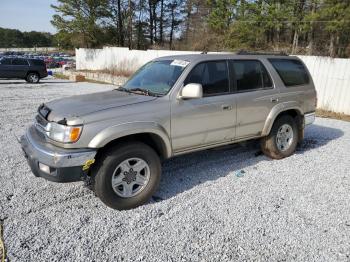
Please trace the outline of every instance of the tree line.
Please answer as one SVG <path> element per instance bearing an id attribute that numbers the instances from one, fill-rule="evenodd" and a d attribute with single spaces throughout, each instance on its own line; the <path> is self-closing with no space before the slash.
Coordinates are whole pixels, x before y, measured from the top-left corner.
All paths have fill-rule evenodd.
<path id="1" fill-rule="evenodd" d="M 0 48 L 11 48 L 9 47 L 18 48 L 49 47 L 55 45 L 54 38 L 53 34 L 47 33 L 33 31 L 29 32 L 22 32 L 18 30 L 2 28 L 0 26 Z"/>
<path id="2" fill-rule="evenodd" d="M 235 0 L 208 0 L 209 5 L 208 24 L 210 28 L 220 33 L 215 35 L 220 38 L 218 47 L 224 48 L 227 47 L 234 48 L 241 47 L 251 49 L 264 49 L 283 50 L 294 54 L 299 53 L 313 55 L 328 55 L 334 57 L 350 57 L 350 0 L 279 0 L 265 1 L 261 0 L 253 1 L 243 0 L 239 1 Z"/>
<path id="3" fill-rule="evenodd" d="M 283 51 L 294 54 L 327 55 L 334 57 L 350 57 L 350 0 L 345 0 L 58 0 L 57 4 L 52 6 L 56 12 L 51 22 L 58 30 L 56 37 L 57 42 L 62 46 L 87 47 L 100 47 L 106 45 L 126 46 L 133 49 L 160 48 L 187 50 L 229 51 L 242 49 L 251 50 L 266 50 Z"/>
<path id="4" fill-rule="evenodd" d="M 17 30 L 0 28 L 0 47 L 26 47 L 57 46 L 63 49 L 78 47 L 84 47 L 95 48 L 107 45 L 114 46 L 124 46 L 133 49 L 169 49 L 207 51 L 233 51 L 242 49 L 246 50 L 267 51 L 283 51 L 294 54 L 323 55 L 335 57 L 350 57 L 350 0 L 57 0 L 57 4 L 51 7 L 56 11 L 51 22 L 59 31 L 54 36 L 48 33 L 34 32 L 21 32 Z"/>
<path id="5" fill-rule="evenodd" d="M 183 11 L 184 5 L 184 0 L 57 0 L 58 4 L 52 6 L 56 12 L 51 22 L 58 30 L 56 37 L 59 44 L 66 47 L 70 46 L 81 47 L 100 47 L 104 45 L 110 45 L 125 46 L 135 49 L 145 49 L 158 46 L 173 49 L 175 40 L 181 38 L 181 30 L 180 26 L 184 17 Z"/>

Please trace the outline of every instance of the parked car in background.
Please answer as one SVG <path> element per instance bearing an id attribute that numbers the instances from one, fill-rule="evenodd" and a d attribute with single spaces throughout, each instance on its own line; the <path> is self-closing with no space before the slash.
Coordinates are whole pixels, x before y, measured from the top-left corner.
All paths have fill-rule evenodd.
<path id="1" fill-rule="evenodd" d="M 53 61 L 49 63 L 46 63 L 47 68 L 51 69 L 56 68 L 60 68 L 61 67 L 60 64 L 54 61 Z"/>
<path id="2" fill-rule="evenodd" d="M 137 71 L 122 88 L 106 92 L 70 97 L 43 104 L 39 107 L 34 123 L 21 138 L 22 147 L 33 173 L 48 180 L 58 182 L 70 182 L 89 179 L 97 196 L 108 206 L 117 209 L 130 209 L 145 203 L 152 196 L 160 182 L 162 160 L 178 155 L 253 139 L 261 139 L 261 150 L 270 158 L 279 159 L 292 155 L 298 143 L 304 138 L 304 127 L 315 120 L 316 93 L 312 78 L 302 61 L 298 57 L 267 55 L 257 55 L 199 54 L 195 55 L 171 56 L 158 58 L 150 62 Z"/>
<path id="3" fill-rule="evenodd" d="M 57 68 L 62 67 L 67 64 L 70 63 L 69 68 L 75 68 L 75 57 L 69 54 L 60 52 L 61 53 L 52 53 L 30 52 L 26 52 L 10 51 L 6 51 L 4 52 L 0 52 L 0 57 L 14 58 L 35 59 L 44 61 L 48 69 L 53 68 Z"/>
<path id="4" fill-rule="evenodd" d="M 66 64 L 62 65 L 62 69 L 65 70 L 67 70 L 74 69 L 76 66 L 75 62 L 67 62 Z"/>
<path id="5" fill-rule="evenodd" d="M 13 79 L 23 79 L 30 83 L 38 83 L 42 78 L 47 77 L 48 74 L 46 66 L 43 60 L 35 59 L 17 58 L 5 57 L 0 58 L 0 78 Z"/>

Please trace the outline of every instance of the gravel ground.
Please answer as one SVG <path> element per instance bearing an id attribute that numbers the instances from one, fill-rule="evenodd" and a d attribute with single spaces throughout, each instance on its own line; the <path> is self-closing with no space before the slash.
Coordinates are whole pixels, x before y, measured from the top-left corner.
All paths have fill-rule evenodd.
<path id="1" fill-rule="evenodd" d="M 257 151 L 255 145 L 226 147 L 222 149 L 210 150 L 175 158 L 164 163 L 162 181 L 157 194 L 149 204 L 130 211 L 115 211 L 104 206 L 81 182 L 68 184 L 57 184 L 33 177 L 23 157 L 14 135 L 19 136 L 32 121 L 37 107 L 42 102 L 69 95 L 101 91 L 112 88 L 108 85 L 73 83 L 61 80 L 48 80 L 39 85 L 26 84 L 21 81 L 1 81 L 0 82 L 0 138 L 1 145 L 0 160 L 0 218 L 4 224 L 4 237 L 10 261 L 233 261 L 259 260 L 270 261 L 350 261 L 350 122 L 317 118 L 315 124 L 307 128 L 305 141 L 298 149 L 296 154 L 286 159 L 274 161 L 262 155 L 254 155 Z M 239 170 L 246 171 L 238 175 Z"/>

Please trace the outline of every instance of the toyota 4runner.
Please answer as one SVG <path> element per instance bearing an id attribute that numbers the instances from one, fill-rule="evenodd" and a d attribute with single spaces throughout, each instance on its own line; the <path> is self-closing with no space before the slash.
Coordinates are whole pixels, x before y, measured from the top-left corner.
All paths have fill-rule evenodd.
<path id="1" fill-rule="evenodd" d="M 274 159 L 281 159 L 294 153 L 297 145 L 303 138 L 305 125 L 311 124 L 315 120 L 316 92 L 310 74 L 301 60 L 296 57 L 282 55 L 230 54 L 199 54 L 162 57 L 158 58 L 141 67 L 123 86 L 111 91 L 70 97 L 40 105 L 34 123 L 21 138 L 21 145 L 33 174 L 55 182 L 70 182 L 88 179 L 96 195 L 108 206 L 117 209 L 130 209 L 147 202 L 158 187 L 161 175 L 161 160 L 187 153 L 252 139 L 260 138 L 262 151 L 268 156 Z"/>

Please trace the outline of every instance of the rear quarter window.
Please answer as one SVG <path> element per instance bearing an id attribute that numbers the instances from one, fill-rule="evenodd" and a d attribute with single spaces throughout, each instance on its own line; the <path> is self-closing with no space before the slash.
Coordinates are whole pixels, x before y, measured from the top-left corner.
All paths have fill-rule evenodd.
<path id="1" fill-rule="evenodd" d="M 305 67 L 300 61 L 292 59 L 268 59 L 269 61 L 272 65 L 279 75 L 285 86 L 288 87 L 300 85 L 304 85 L 309 83 L 309 77 L 307 71 Z"/>
<path id="2" fill-rule="evenodd" d="M 31 63 L 35 66 L 43 66 L 44 67 L 45 66 L 45 62 L 42 60 L 31 60 Z"/>

